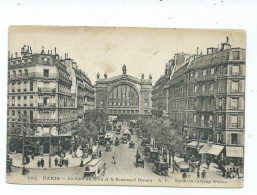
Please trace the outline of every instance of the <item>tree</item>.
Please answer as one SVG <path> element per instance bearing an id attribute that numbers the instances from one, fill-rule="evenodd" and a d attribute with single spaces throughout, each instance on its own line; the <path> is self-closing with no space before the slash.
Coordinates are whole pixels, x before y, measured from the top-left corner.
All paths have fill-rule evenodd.
<path id="1" fill-rule="evenodd" d="M 21 114 L 18 118 L 18 125 L 15 127 L 11 127 L 6 131 L 8 131 L 7 133 L 10 140 L 8 143 L 11 144 L 7 147 L 12 149 L 13 146 L 16 151 L 19 148 L 22 148 L 22 164 L 25 164 L 25 147 L 26 137 L 28 137 L 35 134 L 35 133 L 33 130 L 29 125 L 29 119 L 27 115 L 25 114 Z M 21 147 L 20 146 L 21 144 Z"/>

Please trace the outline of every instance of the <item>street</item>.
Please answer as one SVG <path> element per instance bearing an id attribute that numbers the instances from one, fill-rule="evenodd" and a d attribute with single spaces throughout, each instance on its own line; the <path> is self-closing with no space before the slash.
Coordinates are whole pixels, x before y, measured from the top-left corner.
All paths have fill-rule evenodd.
<path id="1" fill-rule="evenodd" d="M 126 179 L 140 178 L 143 180 L 152 179 L 156 181 L 159 179 L 180 179 L 182 182 L 182 173 L 178 172 L 172 173 L 172 166 L 168 171 L 168 176 L 161 176 L 154 173 L 152 169 L 153 163 L 148 162 L 148 157 L 144 156 L 143 153 L 144 148 L 141 144 L 141 139 L 135 135 L 131 135 L 131 139 L 135 144 L 134 149 L 129 147 L 129 142 L 125 144 L 121 143 L 117 146 L 113 144 L 111 146 L 112 150 L 107 152 L 105 146 L 100 146 L 98 150 L 102 154 L 100 158 L 106 162 L 106 170 L 104 176 L 100 176 L 100 178 L 112 178 L 119 179 L 128 178 Z M 73 166 L 75 167 L 55 168 L 28 168 L 29 172 L 25 176 L 21 174 L 22 170 L 21 168 L 13 167 L 13 171 L 6 176 L 10 177 L 15 178 L 15 180 L 25 179 L 27 177 L 28 180 L 68 180 L 72 180 L 71 178 L 78 180 L 83 180 L 83 174 L 86 167 Z M 210 178 L 219 182 L 222 177 L 220 173 L 215 164 L 211 164 L 209 169 L 206 168 L 204 163 L 201 167 L 201 171 L 204 170 L 207 172 L 206 181 L 211 181 L 207 179 Z M 141 156 L 144 161 L 144 168 L 140 166 L 136 168 L 135 164 L 136 160 L 135 156 L 138 150 Z M 111 130 L 106 133 L 113 133 L 113 143 L 114 143 L 117 136 L 121 140 L 123 130 L 129 128 L 125 125 L 122 126 L 121 134 L 117 135 L 114 131 Z M 197 179 L 200 181 L 204 181 L 197 177 L 196 172 L 187 172 L 187 179 Z M 235 178 L 226 180 L 226 183 L 234 182 L 238 182 L 239 180 Z M 175 157 L 175 160 L 178 161 L 182 160 L 182 159 Z M 115 159 L 115 163 L 113 163 L 113 156 Z M 78 158 L 76 161 L 80 160 Z"/>
<path id="2" fill-rule="evenodd" d="M 143 147 L 140 145 L 141 141 L 140 139 L 135 136 L 137 135 L 132 135 L 131 138 L 135 144 L 135 149 L 129 148 L 129 142 L 126 144 L 119 143 L 121 144 L 117 146 L 112 145 L 112 150 L 108 152 L 106 152 L 104 147 L 102 145 L 99 149 L 103 152 L 101 159 L 105 161 L 106 161 L 107 167 L 105 176 L 107 177 L 118 176 L 135 177 L 138 175 L 142 176 L 143 175 L 146 177 L 161 177 L 156 174 L 152 172 L 152 168 L 153 164 L 149 164 L 145 158 L 144 160 L 143 151 Z M 137 150 L 138 149 L 141 155 L 145 162 L 145 164 L 144 168 L 140 167 L 136 168 L 135 163 L 136 159 L 135 157 Z M 122 138 L 122 134 L 117 136 L 113 130 L 114 135 L 114 139 L 115 141 L 116 137 Z M 114 156 L 116 163 L 117 164 L 113 164 L 112 161 L 113 156 Z"/>

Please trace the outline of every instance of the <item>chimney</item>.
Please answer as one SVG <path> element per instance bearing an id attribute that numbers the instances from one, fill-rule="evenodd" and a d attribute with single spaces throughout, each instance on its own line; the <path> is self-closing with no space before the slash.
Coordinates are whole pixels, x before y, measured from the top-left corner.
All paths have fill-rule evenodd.
<path id="1" fill-rule="evenodd" d="M 30 52 L 32 55 L 32 50 L 30 46 Z"/>
<path id="2" fill-rule="evenodd" d="M 197 56 L 199 52 L 199 47 L 197 47 L 197 54 L 196 52 Z"/>
<path id="3" fill-rule="evenodd" d="M 54 49 L 55 54 L 56 56 L 56 46 Z"/>
<path id="4" fill-rule="evenodd" d="M 50 50 L 50 54 L 52 55 L 52 50 Z"/>
<path id="5" fill-rule="evenodd" d="M 8 60 L 10 57 L 10 51 L 8 51 Z"/>
<path id="6" fill-rule="evenodd" d="M 19 57 L 18 56 L 18 53 L 16 51 L 15 53 L 15 58 Z"/>
<path id="7" fill-rule="evenodd" d="M 49 51 L 48 49 L 48 53 L 49 55 Z"/>
<path id="8" fill-rule="evenodd" d="M 11 54 L 11 60 L 13 58 L 13 54 Z"/>

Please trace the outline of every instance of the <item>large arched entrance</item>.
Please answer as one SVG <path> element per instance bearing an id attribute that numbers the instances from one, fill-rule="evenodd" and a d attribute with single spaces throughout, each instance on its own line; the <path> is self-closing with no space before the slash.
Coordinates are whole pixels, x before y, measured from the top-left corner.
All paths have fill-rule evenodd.
<path id="1" fill-rule="evenodd" d="M 138 93 L 135 88 L 128 84 L 119 84 L 121 85 L 116 86 L 109 91 L 108 98 L 108 103 L 109 113 L 112 114 L 138 114 L 139 112 L 139 97 Z"/>

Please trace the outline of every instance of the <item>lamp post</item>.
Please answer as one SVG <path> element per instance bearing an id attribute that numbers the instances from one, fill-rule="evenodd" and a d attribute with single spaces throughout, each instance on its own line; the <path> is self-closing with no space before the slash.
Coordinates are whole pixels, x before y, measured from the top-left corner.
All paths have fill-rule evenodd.
<path id="1" fill-rule="evenodd" d="M 21 126 L 22 130 L 22 165 L 25 165 L 25 140 L 26 130 L 26 126 L 25 126 L 27 122 L 27 119 L 25 115 L 24 115 L 20 117 L 22 122 L 21 121 L 22 125 L 22 128 Z"/>

